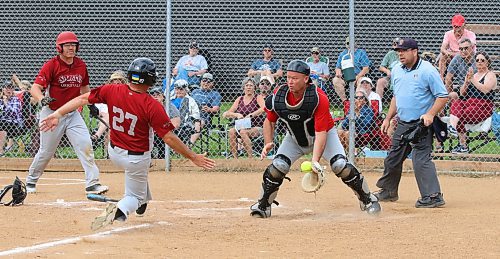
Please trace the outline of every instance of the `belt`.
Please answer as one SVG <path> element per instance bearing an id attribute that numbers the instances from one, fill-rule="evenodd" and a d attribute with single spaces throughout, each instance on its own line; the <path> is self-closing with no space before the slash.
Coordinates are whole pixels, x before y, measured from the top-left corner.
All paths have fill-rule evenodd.
<path id="1" fill-rule="evenodd" d="M 144 152 L 139 152 L 127 150 L 129 156 L 130 155 L 144 155 Z M 110 145 L 114 150 L 115 146 L 114 144 L 110 142 Z"/>

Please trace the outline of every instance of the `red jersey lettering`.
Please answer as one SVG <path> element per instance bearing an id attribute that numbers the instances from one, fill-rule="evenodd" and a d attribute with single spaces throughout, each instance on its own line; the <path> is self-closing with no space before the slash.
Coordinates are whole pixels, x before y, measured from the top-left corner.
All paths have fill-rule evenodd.
<path id="1" fill-rule="evenodd" d="M 108 105 L 110 128 L 111 129 L 110 136 L 111 143 L 119 147 L 130 151 L 143 152 L 150 151 L 152 147 L 153 136 L 152 128 L 161 139 L 166 134 L 174 128 L 162 105 L 147 93 L 140 93 L 130 90 L 126 84 L 113 84 L 111 85 L 104 85 L 98 88 L 91 90 L 89 97 L 89 103 L 104 103 Z"/>
<path id="2" fill-rule="evenodd" d="M 66 64 L 58 55 L 45 63 L 42 67 L 34 82 L 35 83 L 41 85 L 44 89 L 49 88 L 49 95 L 57 100 L 49 104 L 49 108 L 53 110 L 57 109 L 72 99 L 80 95 L 80 91 L 81 87 L 89 85 L 89 79 L 87 67 L 84 61 L 77 57 L 74 57 L 72 65 Z"/>

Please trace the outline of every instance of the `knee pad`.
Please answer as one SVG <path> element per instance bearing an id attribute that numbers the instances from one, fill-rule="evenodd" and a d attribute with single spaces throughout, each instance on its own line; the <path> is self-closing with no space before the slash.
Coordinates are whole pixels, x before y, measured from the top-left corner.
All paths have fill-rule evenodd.
<path id="1" fill-rule="evenodd" d="M 269 171 L 270 175 L 274 178 L 279 178 L 283 179 L 285 176 L 290 170 L 291 164 L 291 160 L 287 157 L 281 154 L 278 154 L 273 160 L 271 165 L 269 165 L 266 171 Z"/>
<path id="2" fill-rule="evenodd" d="M 348 163 L 347 159 L 344 155 L 340 154 L 336 154 L 330 161 L 330 164 L 333 172 L 334 172 L 336 176 L 341 178 L 344 179 L 349 177 L 351 169 L 354 168 L 350 163 Z M 349 164 L 352 168 L 348 167 Z"/>

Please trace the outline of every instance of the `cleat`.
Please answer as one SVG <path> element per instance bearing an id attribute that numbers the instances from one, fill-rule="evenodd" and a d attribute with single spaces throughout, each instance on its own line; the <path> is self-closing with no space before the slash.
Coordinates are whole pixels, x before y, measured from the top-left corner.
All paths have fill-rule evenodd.
<path id="1" fill-rule="evenodd" d="M 86 194 L 102 194 L 108 191 L 110 187 L 99 184 L 95 184 L 95 185 L 85 188 Z"/>
<path id="2" fill-rule="evenodd" d="M 27 193 L 36 193 L 36 184 L 28 183 L 26 185 L 26 189 Z"/>
<path id="3" fill-rule="evenodd" d="M 398 200 L 399 199 L 397 191 L 393 192 L 391 192 L 385 189 L 381 189 L 377 191 L 372 194 L 381 202 L 394 202 Z"/>
<path id="4" fill-rule="evenodd" d="M 374 194 L 370 194 L 370 202 L 366 204 L 362 204 L 360 201 L 360 206 L 362 211 L 366 211 L 368 214 L 372 215 L 376 215 L 380 213 L 381 209 L 381 207 L 378 201 L 378 199 Z"/>
<path id="5" fill-rule="evenodd" d="M 425 196 L 418 199 L 415 205 L 416 208 L 433 208 L 440 207 L 444 205 L 445 205 L 445 201 L 444 201 L 442 193 L 437 193 L 426 196 Z"/>
<path id="6" fill-rule="evenodd" d="M 112 224 L 115 219 L 116 213 L 118 209 L 118 208 L 115 203 L 109 203 L 104 211 L 100 215 L 95 218 L 91 225 L 91 229 L 94 231 L 102 228 L 108 225 Z"/>
<path id="7" fill-rule="evenodd" d="M 142 204 L 135 212 L 136 212 L 136 216 L 139 217 L 143 217 L 146 210 L 148 204 L 146 203 Z"/>
<path id="8" fill-rule="evenodd" d="M 271 216 L 271 206 L 266 207 L 268 208 L 262 209 L 260 208 L 260 204 L 257 202 L 250 207 L 251 211 L 250 215 L 253 217 L 260 218 L 267 218 Z"/>

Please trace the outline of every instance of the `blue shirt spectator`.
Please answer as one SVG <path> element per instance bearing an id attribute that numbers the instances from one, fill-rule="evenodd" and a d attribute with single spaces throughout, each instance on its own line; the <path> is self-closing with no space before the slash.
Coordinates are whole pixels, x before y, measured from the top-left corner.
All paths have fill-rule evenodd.
<path id="1" fill-rule="evenodd" d="M 219 92 L 213 89 L 213 76 L 209 73 L 204 73 L 202 80 L 201 89 L 196 89 L 192 92 L 191 96 L 197 103 L 200 108 L 200 116 L 204 124 L 204 125 L 209 124 L 211 120 L 211 116 L 219 111 L 221 103 L 222 98 Z"/>
<path id="2" fill-rule="evenodd" d="M 366 51 L 363 49 L 356 49 L 354 53 L 354 71 L 356 75 L 364 68 L 362 67 L 370 67 L 371 63 Z M 336 68 L 341 69 L 341 64 L 342 58 L 348 53 L 347 49 L 340 53 L 336 64 Z"/>
<path id="3" fill-rule="evenodd" d="M 362 134 L 369 133 L 373 129 L 372 125 L 374 120 L 374 112 L 372 108 L 368 105 L 365 105 L 361 107 L 360 111 L 359 116 L 355 116 L 356 131 L 358 134 Z M 349 113 L 343 121 L 341 126 L 343 130 L 348 130 L 349 124 Z"/>
<path id="4" fill-rule="evenodd" d="M 396 99 L 397 114 L 402 121 L 407 122 L 417 120 L 432 107 L 436 99 L 441 97 L 445 98 L 449 95 L 444 85 L 436 68 L 430 63 L 419 58 L 415 65 L 412 69 L 408 69 L 403 65 L 399 64 L 394 67 L 391 72 L 391 82 L 394 88 L 394 95 Z"/>

